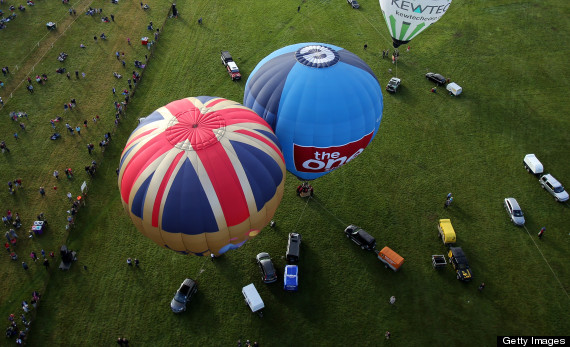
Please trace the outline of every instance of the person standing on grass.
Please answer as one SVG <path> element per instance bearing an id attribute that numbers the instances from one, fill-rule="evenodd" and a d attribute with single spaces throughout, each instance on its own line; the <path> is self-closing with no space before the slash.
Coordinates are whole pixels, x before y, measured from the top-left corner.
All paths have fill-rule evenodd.
<path id="1" fill-rule="evenodd" d="M 485 284 L 483 281 L 478 288 L 479 293 L 480 292 L 483 291 L 484 287 L 485 289 Z"/>
<path id="2" fill-rule="evenodd" d="M 391 305 L 394 305 L 396 301 L 396 300 L 395 296 L 391 296 L 390 300 L 389 301 Z"/>
<path id="3" fill-rule="evenodd" d="M 49 260 L 46 258 L 44 258 L 43 264 L 47 271 L 49 268 Z"/>
<path id="4" fill-rule="evenodd" d="M 28 270 L 28 266 L 26 262 L 23 261 L 22 264 L 22 266 L 24 270 Z"/>
<path id="5" fill-rule="evenodd" d="M 2 151 L 3 154 L 5 151 L 9 153 L 10 151 L 8 147 L 6 146 L 5 141 L 1 141 L 0 144 L 0 148 Z"/>
<path id="6" fill-rule="evenodd" d="M 42 185 L 39 189 L 39 192 L 43 198 L 45 195 L 45 189 Z"/>
<path id="7" fill-rule="evenodd" d="M 541 239 L 546 229 L 545 227 L 542 227 L 539 232 L 538 235 L 539 239 Z"/>

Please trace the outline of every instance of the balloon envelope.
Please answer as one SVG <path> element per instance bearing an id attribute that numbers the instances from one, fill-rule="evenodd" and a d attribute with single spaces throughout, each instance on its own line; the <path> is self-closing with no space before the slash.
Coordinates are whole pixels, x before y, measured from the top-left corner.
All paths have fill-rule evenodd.
<path id="1" fill-rule="evenodd" d="M 445 13 L 451 4 L 451 0 L 379 0 L 381 9 L 385 20 L 393 40 L 393 46 L 396 48 L 408 42 L 432 24 L 438 21 Z"/>
<path id="2" fill-rule="evenodd" d="M 139 231 L 159 245 L 184 254 L 207 255 L 211 253 L 218 255 L 239 247 L 247 240 L 256 235 L 271 219 L 282 198 L 285 175 L 285 165 L 278 141 L 268 124 L 251 110 L 235 102 L 220 98 L 200 96 L 178 100 L 160 108 L 144 119 L 130 136 L 122 153 L 118 181 L 123 205 Z"/>
<path id="3" fill-rule="evenodd" d="M 281 143 L 287 170 L 299 178 L 305 180 L 316 179 L 349 162 L 361 153 L 374 137 L 379 127 L 382 115 L 383 103 L 381 88 L 376 77 L 368 65 L 354 54 L 340 47 L 319 43 L 301 43 L 279 49 L 260 61 L 248 79 L 244 94 L 244 105 L 251 108 L 270 124 Z"/>

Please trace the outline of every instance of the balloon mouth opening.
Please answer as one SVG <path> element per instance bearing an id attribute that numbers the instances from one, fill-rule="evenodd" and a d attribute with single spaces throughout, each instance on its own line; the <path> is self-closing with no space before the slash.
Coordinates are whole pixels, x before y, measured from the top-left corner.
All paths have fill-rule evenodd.
<path id="1" fill-rule="evenodd" d="M 208 112 L 208 108 L 202 110 L 194 108 L 174 115 L 169 121 L 165 132 L 166 140 L 174 147 L 186 151 L 193 151 L 202 150 L 219 142 L 222 137 L 224 137 L 226 124 L 224 117 L 217 112 Z"/>
<path id="2" fill-rule="evenodd" d="M 403 44 L 407 44 L 409 41 L 410 40 L 404 41 L 393 38 L 392 39 L 393 43 L 393 47 L 396 48 L 397 48 L 401 45 Z"/>
<path id="3" fill-rule="evenodd" d="M 314 68 L 324 68 L 332 66 L 339 62 L 340 58 L 336 50 L 326 46 L 322 45 L 309 45 L 301 48 L 295 52 L 295 57 L 298 62 L 306 66 Z"/>

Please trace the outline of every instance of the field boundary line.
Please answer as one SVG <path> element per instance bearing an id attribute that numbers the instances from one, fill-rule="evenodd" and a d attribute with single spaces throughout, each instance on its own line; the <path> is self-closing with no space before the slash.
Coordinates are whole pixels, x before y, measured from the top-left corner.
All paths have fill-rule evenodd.
<path id="1" fill-rule="evenodd" d="M 542 257 L 550 269 L 556 279 L 562 288 L 568 298 L 570 298 L 570 296 L 566 290 L 556 274 L 552 268 L 542 252 L 533 238 L 526 226 L 527 225 L 523 225 L 524 228 L 536 247 L 540 253 Z"/>

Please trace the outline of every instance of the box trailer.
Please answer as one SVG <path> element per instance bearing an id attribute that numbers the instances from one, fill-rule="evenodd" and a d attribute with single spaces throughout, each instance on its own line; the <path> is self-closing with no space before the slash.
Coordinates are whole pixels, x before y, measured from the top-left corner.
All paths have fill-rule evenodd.
<path id="1" fill-rule="evenodd" d="M 404 258 L 388 247 L 384 247 L 383 249 L 379 251 L 378 256 L 378 257 L 386 266 L 391 268 L 394 271 L 398 271 L 401 266 L 404 262 Z"/>
<path id="2" fill-rule="evenodd" d="M 453 82 L 447 84 L 446 88 L 449 92 L 452 95 L 457 96 L 461 94 L 462 92 L 462 87 Z"/>
<path id="3" fill-rule="evenodd" d="M 242 293 L 244 297 L 246 303 L 250 308 L 252 312 L 257 313 L 261 318 L 263 315 L 261 310 L 264 308 L 264 303 L 259 294 L 253 283 L 252 283 L 242 288 Z"/>

